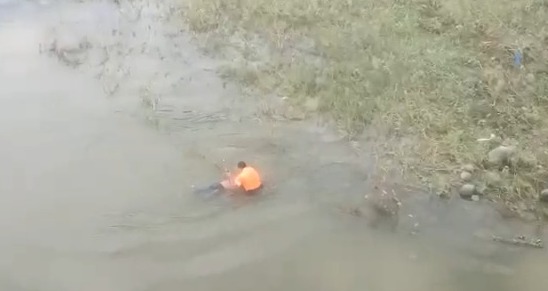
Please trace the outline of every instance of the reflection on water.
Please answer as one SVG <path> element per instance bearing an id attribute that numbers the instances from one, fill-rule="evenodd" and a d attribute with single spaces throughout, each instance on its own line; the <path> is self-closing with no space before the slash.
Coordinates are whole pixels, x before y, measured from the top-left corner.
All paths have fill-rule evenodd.
<path id="1" fill-rule="evenodd" d="M 258 123 L 255 118 L 256 103 L 240 97 L 236 89 L 226 88 L 214 73 L 216 62 L 201 55 L 189 42 L 188 36 L 173 37 L 173 30 L 155 17 L 162 5 L 147 5 L 148 1 L 131 1 L 144 9 L 138 22 L 121 14 L 110 1 L 58 2 L 51 3 L 0 1 L 0 141 L 0 178 L 0 251 L 2 256 L 0 286 L 4 290 L 117 290 L 305 290 L 516 290 L 545 290 L 544 270 L 545 252 L 503 247 L 476 237 L 478 231 L 512 234 L 518 228 L 499 223 L 497 214 L 478 204 L 459 201 L 432 201 L 419 194 L 403 202 L 400 227 L 396 233 L 369 229 L 361 218 L 351 217 L 337 210 L 339 206 L 361 202 L 373 165 L 368 157 L 359 158 L 342 143 L 324 141 L 321 129 L 304 124 L 280 124 Z M 262 170 L 268 185 L 264 196 L 251 200 L 222 198 L 206 201 L 192 195 L 191 185 L 207 185 L 220 177 L 215 162 L 226 160 L 229 166 L 244 158 Z M 93 46 L 72 56 L 81 63 L 75 69 L 66 66 L 53 56 L 39 53 L 39 45 L 62 37 L 64 45 L 76 42 L 85 35 Z M 142 108 L 144 85 L 153 93 L 149 108 Z M 144 125 L 140 120 L 153 116 L 160 131 Z M 116 91 L 107 88 L 114 79 Z M 408 234 L 419 225 L 418 235 Z"/>

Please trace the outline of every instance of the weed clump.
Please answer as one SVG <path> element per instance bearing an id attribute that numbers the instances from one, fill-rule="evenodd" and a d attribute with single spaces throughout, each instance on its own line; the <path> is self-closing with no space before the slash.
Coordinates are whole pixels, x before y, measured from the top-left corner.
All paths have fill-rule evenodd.
<path id="1" fill-rule="evenodd" d="M 472 163 L 482 171 L 474 176 L 492 175 L 493 170 L 485 163 L 489 152 L 501 145 L 516 146 L 518 153 L 501 183 L 487 183 L 486 196 L 512 204 L 535 200 L 548 181 L 548 173 L 544 167 L 548 161 L 548 120 L 544 117 L 548 112 L 548 6 L 543 0 L 487 0 L 483 1 L 463 0 L 438 1 L 434 0 L 386 0 L 380 1 L 323 0 L 190 0 L 184 16 L 193 31 L 206 34 L 226 46 L 240 50 L 245 59 L 229 75 L 262 92 L 289 96 L 296 104 L 318 99 L 317 109 L 332 116 L 353 136 L 374 125 L 393 138 L 410 138 L 413 142 L 397 149 L 394 142 L 384 145 L 385 153 L 393 153 L 390 159 L 400 161 L 399 166 L 406 172 L 435 188 L 443 188 L 454 182 L 450 179 L 461 165 Z"/>

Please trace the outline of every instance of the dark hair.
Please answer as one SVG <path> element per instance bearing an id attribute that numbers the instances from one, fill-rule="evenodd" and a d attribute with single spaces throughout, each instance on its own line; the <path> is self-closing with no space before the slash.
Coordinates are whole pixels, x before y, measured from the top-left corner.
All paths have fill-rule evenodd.
<path id="1" fill-rule="evenodd" d="M 247 166 L 245 162 L 244 161 L 240 161 L 240 163 L 239 161 L 237 165 L 238 167 L 238 168 L 242 169 L 246 167 Z"/>

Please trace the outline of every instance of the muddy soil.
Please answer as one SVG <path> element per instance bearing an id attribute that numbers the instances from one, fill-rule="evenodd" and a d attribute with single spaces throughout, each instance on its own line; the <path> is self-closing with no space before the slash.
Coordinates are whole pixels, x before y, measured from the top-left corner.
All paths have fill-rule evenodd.
<path id="1" fill-rule="evenodd" d="M 490 241 L 490 234 L 505 236 L 533 234 L 531 227 L 502 220 L 496 211 L 479 202 L 433 199 L 422 192 L 403 197 L 396 232 L 370 228 L 363 217 L 349 214 L 340 208 L 362 206 L 365 194 L 371 191 L 375 166 L 373 154 L 359 155 L 327 125 L 314 121 L 273 121 L 265 118 L 261 96 L 245 96 L 235 84 L 227 83 L 218 77 L 217 70 L 225 61 L 204 56 L 175 15 L 177 1 L 1 1 L 0 6 L 0 154 L 0 228 L 1 290 L 103 290 L 283 290 L 516 290 L 545 290 L 548 283 L 542 269 L 548 257 L 545 251 L 506 246 Z M 262 196 L 251 200 L 222 197 L 206 200 L 193 196 L 192 187 L 207 185 L 220 176 L 216 163 L 234 164 L 243 158 L 263 171 L 267 186 Z"/>

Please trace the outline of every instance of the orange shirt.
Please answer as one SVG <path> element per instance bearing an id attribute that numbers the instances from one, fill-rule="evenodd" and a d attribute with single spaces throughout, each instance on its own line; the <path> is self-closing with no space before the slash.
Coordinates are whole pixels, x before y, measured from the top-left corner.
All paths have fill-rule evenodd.
<path id="1" fill-rule="evenodd" d="M 239 187 L 242 187 L 245 191 L 249 191 L 254 190 L 259 188 L 262 184 L 260 176 L 256 170 L 253 168 L 248 166 L 243 169 L 242 170 L 235 180 L 235 184 Z"/>

